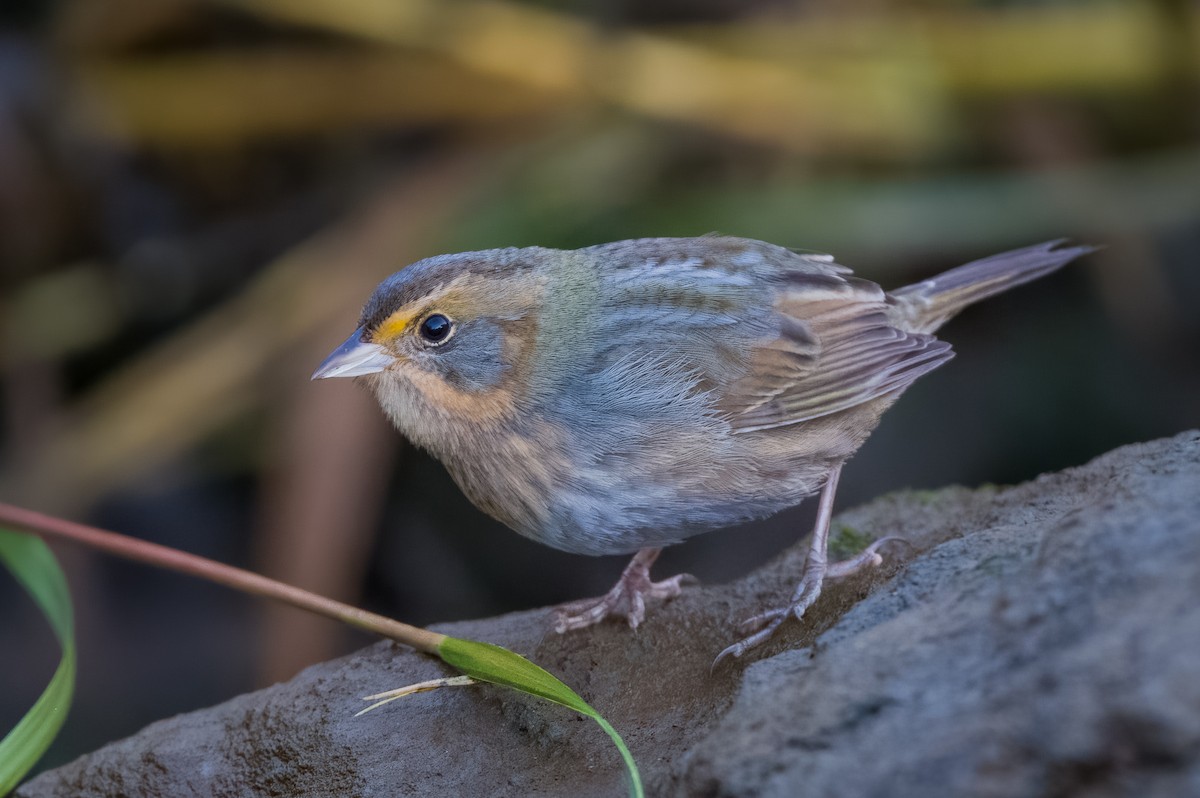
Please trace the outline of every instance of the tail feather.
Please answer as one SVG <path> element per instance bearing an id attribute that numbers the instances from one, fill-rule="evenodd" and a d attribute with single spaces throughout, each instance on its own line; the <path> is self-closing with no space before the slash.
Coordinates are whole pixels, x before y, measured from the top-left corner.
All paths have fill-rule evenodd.
<path id="1" fill-rule="evenodd" d="M 927 280 L 889 292 L 894 302 L 892 313 L 898 326 L 912 332 L 931 333 L 968 305 L 1051 273 L 1073 260 L 1098 249 L 1090 246 L 1059 247 L 1066 239 L 1060 239 L 1033 246 L 1003 253 L 968 263 Z"/>

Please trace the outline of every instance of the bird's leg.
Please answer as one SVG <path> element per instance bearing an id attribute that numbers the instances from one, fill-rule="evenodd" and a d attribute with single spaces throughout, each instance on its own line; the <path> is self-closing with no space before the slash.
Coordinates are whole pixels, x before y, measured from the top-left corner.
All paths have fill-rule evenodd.
<path id="1" fill-rule="evenodd" d="M 594 625 L 611 615 L 624 616 L 631 628 L 636 628 L 645 617 L 645 598 L 671 598 L 681 593 L 681 581 L 689 576 L 683 573 L 659 582 L 653 582 L 650 578 L 649 570 L 661 552 L 661 548 L 643 548 L 636 553 L 616 584 L 605 596 L 568 603 L 558 607 L 555 623 L 556 632 L 561 633 Z"/>
<path id="2" fill-rule="evenodd" d="M 749 619 L 742 625 L 743 631 L 754 632 L 746 638 L 724 649 L 713 663 L 714 668 L 726 656 L 739 657 L 748 650 L 768 640 L 790 615 L 800 619 L 820 595 L 825 578 L 844 578 L 866 568 L 878 566 L 883 560 L 877 549 L 888 542 L 903 539 L 892 537 L 880 538 L 853 558 L 830 565 L 827 561 L 827 550 L 834 499 L 840 475 L 841 465 L 829 473 L 820 495 L 817 517 L 801 580 L 787 606 L 770 610 Z"/>

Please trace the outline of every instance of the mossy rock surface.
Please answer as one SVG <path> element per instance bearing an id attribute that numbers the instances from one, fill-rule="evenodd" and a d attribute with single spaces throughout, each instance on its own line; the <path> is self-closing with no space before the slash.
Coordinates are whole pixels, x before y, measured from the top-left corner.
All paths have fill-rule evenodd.
<path id="1" fill-rule="evenodd" d="M 890 534 L 910 539 L 877 574 L 831 585 L 808 616 L 766 647 L 710 675 L 712 656 L 733 639 L 736 622 L 791 592 L 805 552 L 803 542 L 754 573 L 732 584 L 691 588 L 667 605 L 650 607 L 647 622 L 636 633 L 616 623 L 564 636 L 552 634 L 549 609 L 449 625 L 443 631 L 508 646 L 559 675 L 619 728 L 641 766 L 649 795 L 760 796 L 832 795 L 1186 795 L 1200 788 L 1200 435 L 1192 431 L 1173 438 L 1121 448 L 1083 466 L 1008 488 L 891 495 L 841 514 L 835 521 L 859 542 Z M 345 658 L 315 666 L 286 683 L 166 720 L 39 777 L 17 791 L 22 798 L 190 795 L 235 796 L 571 795 L 624 795 L 619 757 L 595 725 L 563 709 L 487 686 L 417 695 L 357 719 L 361 696 L 447 674 L 441 664 L 383 642 Z"/>

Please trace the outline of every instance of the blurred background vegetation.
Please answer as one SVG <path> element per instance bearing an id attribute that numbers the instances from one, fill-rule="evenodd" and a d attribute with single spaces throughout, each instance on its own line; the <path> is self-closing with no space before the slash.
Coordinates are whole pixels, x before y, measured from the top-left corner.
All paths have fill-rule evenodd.
<path id="1" fill-rule="evenodd" d="M 439 252 L 514 245 L 581 246 L 615 239 L 718 231 L 826 252 L 889 288 L 1006 248 L 1066 236 L 1107 249 L 1037 284 L 972 309 L 943 332 L 960 357 L 911 389 L 845 473 L 841 507 L 897 488 L 1018 481 L 1080 462 L 1118 445 L 1200 425 L 1200 3 L 1191 0 L 654 0 L 595 2 L 444 0 L 5 0 L 0 18 L 0 498 L 226 560 L 419 624 L 531 607 L 603 592 L 624 563 L 555 553 L 509 533 L 467 506 L 440 467 L 398 439 L 366 394 L 349 383 L 309 383 L 312 367 L 353 329 L 360 304 L 378 280 L 409 262 Z M 76 707 L 47 764 L 55 764 L 162 717 L 266 684 L 367 642 L 340 628 L 172 575 L 63 548 L 79 614 L 81 676 Z M 35 698 L 57 659 L 52 637 L 26 598 L 6 582 L 0 591 L 0 728 L 8 728 Z M 709 582 L 735 578 L 808 531 L 809 505 L 765 522 L 700 538 L 663 556 L 661 574 L 687 569 Z"/>

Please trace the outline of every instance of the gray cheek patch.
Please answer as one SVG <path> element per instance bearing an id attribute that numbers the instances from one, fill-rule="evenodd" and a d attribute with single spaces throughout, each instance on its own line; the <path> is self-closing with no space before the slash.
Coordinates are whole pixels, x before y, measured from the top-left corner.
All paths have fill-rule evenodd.
<path id="1" fill-rule="evenodd" d="M 460 325 L 453 338 L 444 346 L 426 353 L 423 359 L 428 368 L 437 373 L 452 387 L 466 391 L 481 391 L 493 388 L 499 383 L 508 367 L 501 359 L 502 348 L 501 331 L 494 323 L 484 320 L 474 320 Z"/>

